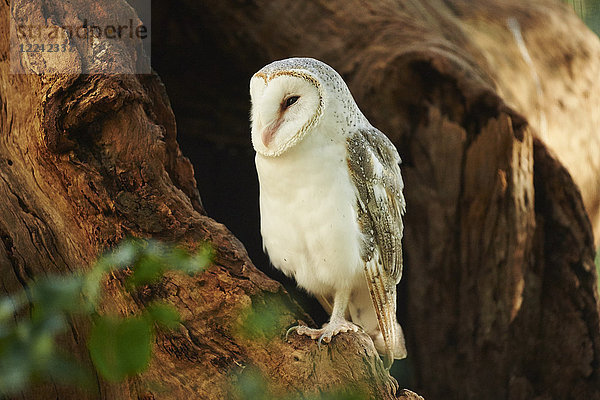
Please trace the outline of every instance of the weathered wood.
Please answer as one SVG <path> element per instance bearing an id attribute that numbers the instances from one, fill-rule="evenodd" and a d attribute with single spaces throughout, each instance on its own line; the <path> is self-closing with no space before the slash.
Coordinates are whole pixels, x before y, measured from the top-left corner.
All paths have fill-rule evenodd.
<path id="1" fill-rule="evenodd" d="M 388 2 L 248 2 L 240 9 L 226 2 L 179 2 L 180 8 L 205 21 L 202 36 L 187 35 L 188 42 L 209 50 L 216 59 L 235 56 L 218 84 L 199 83 L 212 94 L 245 84 L 250 73 L 271 60 L 295 55 L 316 57 L 329 63 L 343 75 L 368 119 L 392 138 L 402 155 L 408 205 L 405 240 L 407 293 L 406 299 L 409 358 L 416 367 L 419 391 L 433 398 L 570 398 L 599 396 L 598 347 L 598 307 L 595 271 L 592 262 L 594 248 L 588 214 L 596 231 L 600 229 L 596 203 L 600 199 L 596 111 L 600 102 L 597 92 L 599 40 L 563 5 L 546 2 L 430 1 Z M 507 18 L 515 17 L 533 61 L 533 72 L 508 25 Z M 230 134 L 218 143 L 243 143 L 245 131 L 230 117 Z M 567 168 L 557 177 L 556 160 L 544 163 L 540 154 L 549 154 L 545 146 L 553 148 Z M 567 377 L 559 378 L 554 363 L 540 354 L 550 354 L 572 366 Z M 548 230 L 547 225 L 556 226 L 567 203 L 573 220 L 568 229 Z M 567 191 L 570 201 L 560 200 L 543 190 L 544 181 L 556 183 L 555 190 Z M 552 247 L 558 260 L 569 258 L 573 263 L 559 267 L 546 256 Z M 578 276 L 585 284 L 560 279 L 561 274 Z M 573 254 L 554 244 L 556 240 L 568 242 Z M 587 310 L 562 316 L 560 308 Z M 542 92 L 538 95 L 532 72 L 539 77 Z M 210 108 L 210 97 L 206 105 L 194 98 L 198 108 Z M 565 172 L 572 174 L 576 187 Z"/>
<path id="2" fill-rule="evenodd" d="M 600 62 L 600 38 L 584 26 L 577 16 L 562 4 L 533 3 L 529 12 L 513 2 L 496 2 L 486 7 L 461 7 L 460 17 L 463 28 L 480 52 L 479 58 L 496 84 L 498 92 L 506 102 L 525 115 L 538 136 L 565 166 L 581 192 L 584 204 L 593 226 L 596 248 L 600 247 L 600 136 L 597 131 L 600 124 L 600 96 L 596 95 L 600 90 Z M 523 45 L 520 50 L 515 34 L 509 29 L 509 18 L 515 18 L 523 38 Z"/>
<path id="3" fill-rule="evenodd" d="M 600 46 L 563 6 L 537 1 L 524 4 L 514 2 L 410 1 L 406 2 L 314 1 L 193 2 L 180 0 L 168 5 L 156 5 L 153 24 L 165 24 L 186 46 L 209 50 L 204 71 L 186 71 L 180 78 L 176 96 L 188 96 L 193 110 L 215 110 L 199 116 L 200 137 L 219 137 L 222 143 L 247 143 L 247 79 L 256 69 L 273 59 L 302 54 L 322 59 L 341 72 L 368 118 L 391 137 L 402 155 L 408 205 L 405 240 L 407 290 L 401 297 L 408 316 L 403 321 L 419 390 L 429 398 L 600 398 L 600 328 L 592 232 L 587 212 L 594 215 L 596 157 L 574 166 L 577 147 L 549 144 L 560 154 L 555 158 L 540 135 L 536 102 L 517 90 L 518 79 L 532 75 L 525 62 L 511 63 L 518 55 L 504 20 L 495 21 L 493 14 L 517 16 L 532 55 L 559 65 L 559 71 L 569 71 L 569 63 L 587 71 L 597 71 Z M 128 315 L 158 296 L 176 305 L 185 319 L 179 332 L 157 336 L 154 361 L 148 372 L 119 386 L 101 382 L 88 394 L 50 385 L 23 395 L 27 398 L 159 398 L 224 398 L 235 395 L 236 374 L 255 369 L 268 378 L 267 387 L 273 397 L 286 394 L 310 395 L 344 386 L 374 398 L 418 398 L 407 391 L 393 396 L 394 386 L 366 335 L 342 334 L 323 350 L 304 337 L 246 337 L 239 330 L 249 306 L 261 309 L 277 301 L 284 310 L 274 330 L 282 333 L 298 320 L 313 322 L 278 284 L 253 267 L 242 244 L 222 225 L 205 216 L 189 162 L 177 146 L 175 119 L 159 76 L 47 75 L 9 75 L 8 26 L 0 24 L 0 238 L 0 277 L 5 293 L 19 289 L 36 275 L 72 271 L 91 262 L 98 252 L 130 234 L 195 244 L 207 240 L 216 247 L 216 263 L 206 274 L 193 278 L 171 275 L 163 283 L 124 297 L 118 277 L 108 279 L 105 307 Z M 548 115 L 558 103 L 568 104 L 562 118 L 548 118 L 548 136 L 559 137 L 571 120 L 581 129 L 569 133 L 591 149 L 593 121 L 575 110 L 584 86 L 596 87 L 587 74 L 556 73 L 549 66 L 538 71 L 548 97 L 553 85 L 578 88 L 576 93 L 549 102 Z M 16 14 L 30 23 L 77 21 L 77 7 L 88 7 L 85 2 L 15 0 L 13 4 L 29 4 Z M 67 346 L 85 362 L 85 325 L 74 324 Z M 122 1 L 95 1 L 93 12 L 130 13 Z M 113 51 L 124 66 L 145 59 L 133 47 Z M 570 35 L 547 31 L 549 16 L 569 26 Z M 573 179 L 583 188 L 584 199 L 568 172 L 592 171 Z M 587 102 L 598 105 L 598 91 L 589 91 Z M 0 12 L 7 22 L 10 5 L 2 2 Z M 201 26 L 200 35 L 178 20 Z M 561 42 L 551 53 L 544 50 L 547 43 Z M 168 43 L 168 38 L 155 36 L 155 44 Z M 85 53 L 78 53 L 80 65 L 88 60 Z M 25 63 L 35 71 L 38 58 Z"/>
<path id="4" fill-rule="evenodd" d="M 105 284 L 107 294 L 102 309 L 124 314 L 136 313 L 143 304 L 160 296 L 178 307 L 185 321 L 177 332 L 157 336 L 154 360 L 146 373 L 118 386 L 101 380 L 87 393 L 54 385 L 39 386 L 22 395 L 26 398 L 190 398 L 223 399 L 235 393 L 236 375 L 253 366 L 267 378 L 267 390 L 275 396 L 296 392 L 306 394 L 339 390 L 341 385 L 375 398 L 394 398 L 395 382 L 390 378 L 367 335 L 342 335 L 322 351 L 298 336 L 285 343 L 283 333 L 299 320 L 312 322 L 279 285 L 254 268 L 242 245 L 225 227 L 204 215 L 190 162 L 182 156 L 176 141 L 175 120 L 164 88 L 157 75 L 102 75 L 104 64 L 94 65 L 95 75 L 9 75 L 7 29 L 3 25 L 0 88 L 2 102 L 0 156 L 0 186 L 1 278 L 4 292 L 13 292 L 27 286 L 31 278 L 51 273 L 74 271 L 92 262 L 99 252 L 129 235 L 195 244 L 208 241 L 216 248 L 216 261 L 209 271 L 195 278 L 172 275 L 160 285 L 151 286 L 132 296 L 123 294 L 120 278 L 112 275 Z M 79 15 L 112 15 L 132 12 L 125 2 L 103 1 L 93 3 L 48 1 L 13 1 L 13 13 L 23 24 L 80 24 Z M 275 299 L 282 304 L 274 338 L 249 337 L 240 334 L 240 325 L 249 307 L 268 308 Z M 86 323 L 74 322 L 65 346 L 89 364 L 85 341 Z M 144 58 L 137 48 L 107 47 L 115 62 L 129 65 Z M 22 55 L 24 68 L 41 73 L 47 65 L 42 57 Z M 90 61 L 84 48 L 77 51 L 79 66 Z M 8 21 L 9 5 L 1 3 L 2 20 Z"/>

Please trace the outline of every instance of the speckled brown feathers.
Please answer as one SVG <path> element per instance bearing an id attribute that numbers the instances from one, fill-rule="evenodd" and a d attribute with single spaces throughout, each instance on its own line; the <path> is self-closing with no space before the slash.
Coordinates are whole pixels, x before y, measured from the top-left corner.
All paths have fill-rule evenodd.
<path id="1" fill-rule="evenodd" d="M 394 358 L 401 358 L 405 356 L 404 341 L 400 326 L 396 323 L 396 285 L 402 276 L 402 249 L 401 242 L 403 231 L 402 215 L 405 209 L 405 201 L 402 193 L 403 185 L 399 165 L 400 159 L 396 150 L 389 140 L 377 129 L 373 128 L 368 130 L 359 130 L 347 139 L 348 153 L 347 161 L 352 179 L 357 191 L 357 203 L 356 207 L 359 223 L 364 239 L 361 255 L 365 264 L 365 276 L 385 345 L 386 361 L 389 365 Z"/>
<path id="2" fill-rule="evenodd" d="M 367 131 L 361 130 L 348 138 L 348 164 L 352 178 L 358 192 L 357 205 L 358 216 L 365 241 L 362 256 L 365 262 L 370 261 L 373 256 L 375 247 L 379 248 L 382 264 L 386 272 L 395 284 L 399 282 L 402 272 L 402 261 L 401 240 L 403 232 L 402 216 L 405 209 L 405 201 L 402 193 L 403 185 L 398 164 L 400 160 L 396 150 L 388 139 L 376 129 Z M 386 197 L 375 195 L 377 186 L 384 190 Z"/>

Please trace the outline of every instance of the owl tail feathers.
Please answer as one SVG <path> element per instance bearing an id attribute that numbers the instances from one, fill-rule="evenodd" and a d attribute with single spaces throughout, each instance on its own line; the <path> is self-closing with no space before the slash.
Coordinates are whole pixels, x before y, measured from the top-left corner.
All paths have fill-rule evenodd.
<path id="1" fill-rule="evenodd" d="M 395 322 L 396 327 L 395 332 L 396 333 L 394 342 L 393 351 L 393 355 L 394 359 L 403 359 L 407 357 L 407 353 L 403 331 L 399 323 Z"/>
<path id="2" fill-rule="evenodd" d="M 388 351 L 382 332 L 378 330 L 376 334 L 371 336 L 378 353 L 384 357 L 384 363 L 387 369 L 389 368 L 395 359 L 403 359 L 407 357 L 407 352 L 405 344 L 405 341 L 402 329 L 399 323 L 395 322 L 394 327 L 392 330 L 392 338 L 393 338 L 391 347 Z"/>

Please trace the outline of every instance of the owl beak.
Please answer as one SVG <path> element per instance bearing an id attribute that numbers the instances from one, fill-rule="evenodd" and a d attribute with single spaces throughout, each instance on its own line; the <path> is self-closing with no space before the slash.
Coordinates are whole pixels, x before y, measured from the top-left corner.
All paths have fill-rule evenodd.
<path id="1" fill-rule="evenodd" d="M 272 140 L 273 133 L 271 129 L 270 128 L 272 124 L 263 125 L 263 124 L 260 118 L 256 121 L 256 126 L 252 129 L 257 129 L 255 130 L 262 133 L 260 134 L 262 142 L 265 147 L 269 147 L 268 146 Z"/>
<path id="2" fill-rule="evenodd" d="M 273 141 L 274 137 L 282 122 L 282 118 L 279 118 L 274 122 L 266 126 L 264 130 L 262 132 L 262 141 L 264 145 L 264 146 L 268 148 L 272 141 Z"/>
<path id="3" fill-rule="evenodd" d="M 274 135 L 274 131 L 272 130 L 270 126 L 266 128 L 265 128 L 262 133 L 262 141 L 264 145 L 264 146 L 268 148 L 272 140 Z"/>

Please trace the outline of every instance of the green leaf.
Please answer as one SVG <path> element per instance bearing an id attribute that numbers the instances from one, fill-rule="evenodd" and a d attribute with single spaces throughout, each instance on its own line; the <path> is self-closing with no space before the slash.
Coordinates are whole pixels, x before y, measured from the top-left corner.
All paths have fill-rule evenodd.
<path id="1" fill-rule="evenodd" d="M 180 247 L 175 247 L 165 255 L 165 260 L 168 264 L 178 268 L 185 264 L 190 257 L 190 253 L 186 250 Z"/>
<path id="2" fill-rule="evenodd" d="M 275 294 L 271 295 L 266 294 L 263 296 L 258 296 L 252 299 L 252 303 L 249 307 L 242 311 L 241 319 L 242 323 L 237 332 L 245 337 L 253 339 L 264 338 L 269 340 L 280 334 L 283 328 L 284 320 L 286 316 L 286 307 L 279 295 Z"/>
<path id="3" fill-rule="evenodd" d="M 21 292 L 16 295 L 12 296 L 7 296 L 0 298 L 0 321 L 3 322 L 9 319 L 12 319 L 15 313 L 21 309 L 27 302 L 27 298 L 24 292 Z"/>
<path id="4" fill-rule="evenodd" d="M 26 386 L 29 380 L 29 365 L 15 364 L 12 365 L 9 363 L 19 361 L 13 357 L 7 357 L 4 353 L 2 362 L 0 364 L 0 399 L 12 394 L 16 394 Z"/>
<path id="5" fill-rule="evenodd" d="M 174 247 L 165 257 L 165 263 L 170 266 L 189 275 L 193 275 L 203 271 L 209 266 L 212 261 L 213 256 L 213 252 L 211 247 L 207 245 L 202 245 L 196 252 L 192 254 L 187 250 L 180 247 Z"/>
<path id="6" fill-rule="evenodd" d="M 100 317 L 93 326 L 88 344 L 92 360 L 96 368 L 108 381 L 120 381 L 128 376 L 143 372 L 148 367 L 151 354 L 151 346 L 153 337 L 150 324 L 147 320 L 141 317 L 118 318 L 112 317 Z"/>
<path id="7" fill-rule="evenodd" d="M 34 359 L 36 359 L 39 363 L 43 363 L 50 359 L 54 356 L 55 350 L 55 346 L 53 332 L 47 332 L 43 331 L 36 335 L 30 343 L 30 347 L 29 350 Z"/>
<path id="8" fill-rule="evenodd" d="M 34 306 L 33 318 L 44 318 L 48 313 L 78 312 L 84 310 L 84 305 L 82 295 L 82 291 L 84 283 L 84 277 L 77 275 L 67 277 L 59 276 L 50 276 L 37 280 L 30 289 L 31 299 Z"/>
<path id="9" fill-rule="evenodd" d="M 160 259 L 164 258 L 167 245 L 164 244 L 158 241 L 153 239 L 149 239 L 144 242 L 143 246 L 143 250 L 142 252 L 144 255 L 154 257 Z"/>
<path id="10" fill-rule="evenodd" d="M 157 282 L 167 270 L 179 271 L 194 274 L 207 268 L 212 258 L 212 248 L 208 245 L 201 246 L 197 252 L 192 254 L 182 248 L 152 240 L 126 240 L 103 256 L 85 273 L 73 274 L 63 277 L 43 277 L 34 282 L 26 291 L 22 290 L 10 296 L 0 297 L 0 398 L 9 393 L 16 393 L 30 387 L 38 381 L 49 381 L 81 385 L 92 381 L 90 374 L 62 351 L 57 339 L 68 327 L 70 316 L 92 315 L 101 297 L 104 279 L 106 274 L 117 269 L 131 268 L 132 273 L 125 287 L 130 290 L 136 286 Z M 155 324 L 171 329 L 177 328 L 181 317 L 174 307 L 164 303 L 154 303 L 138 317 L 121 318 L 113 316 L 97 317 L 90 333 L 88 346 L 92 360 L 99 373 L 109 380 L 118 381 L 145 370 L 149 364 Z M 249 322 L 258 335 L 262 335 L 276 318 L 268 315 L 266 322 L 259 316 L 263 313 L 260 308 L 249 317 Z M 24 307 L 31 306 L 31 313 L 24 313 Z"/>
<path id="11" fill-rule="evenodd" d="M 128 239 L 120 244 L 110 252 L 106 254 L 99 260 L 97 264 L 108 267 L 124 268 L 134 263 L 136 259 L 143 249 L 144 245 L 142 241 L 132 239 Z"/>
<path id="12" fill-rule="evenodd" d="M 272 399 L 272 397 L 269 393 L 268 389 L 268 385 L 265 377 L 258 368 L 252 366 L 248 366 L 239 373 L 234 376 L 232 388 L 233 392 L 231 397 L 246 399 L 263 400 Z"/>
<path id="13" fill-rule="evenodd" d="M 87 303 L 90 307 L 90 312 L 93 308 L 93 306 L 97 303 L 100 296 L 101 288 L 101 282 L 105 272 L 103 268 L 97 264 L 90 272 L 85 275 L 83 284 L 82 289 L 82 293 Z"/>
<path id="14" fill-rule="evenodd" d="M 161 259 L 153 255 L 149 255 L 141 258 L 135 265 L 133 273 L 128 280 L 128 284 L 134 287 L 157 282 L 162 276 L 165 270 L 164 265 Z"/>
<path id="15" fill-rule="evenodd" d="M 191 275 L 201 272 L 207 269 L 213 261 L 214 257 L 214 252 L 212 247 L 208 245 L 204 245 L 201 249 L 196 252 L 190 259 L 185 269 L 181 269 L 185 272 Z"/>
<path id="16" fill-rule="evenodd" d="M 169 329 L 174 329 L 178 327 L 181 320 L 179 312 L 171 305 L 161 302 L 156 302 L 146 307 L 147 314 L 152 322 L 153 323 L 157 323 Z"/>

